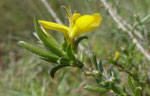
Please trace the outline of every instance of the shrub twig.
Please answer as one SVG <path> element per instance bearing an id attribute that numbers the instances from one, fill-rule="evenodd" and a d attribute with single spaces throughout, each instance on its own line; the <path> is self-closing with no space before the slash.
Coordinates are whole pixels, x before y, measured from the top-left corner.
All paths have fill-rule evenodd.
<path id="1" fill-rule="evenodd" d="M 132 26 L 129 24 L 128 24 L 122 19 L 121 18 L 116 12 L 114 12 L 113 8 L 105 1 L 107 0 L 100 0 L 103 4 L 104 6 L 108 11 L 110 15 L 119 26 L 122 30 L 128 34 L 132 40 L 133 43 L 136 43 L 136 46 L 145 57 L 149 60 L 150 60 L 150 56 L 148 52 L 146 50 L 134 36 L 132 33 L 132 31 L 136 34 L 134 35 L 136 35 L 141 39 L 143 39 L 143 37 L 138 31 L 134 30 L 135 31 L 132 30 Z"/>

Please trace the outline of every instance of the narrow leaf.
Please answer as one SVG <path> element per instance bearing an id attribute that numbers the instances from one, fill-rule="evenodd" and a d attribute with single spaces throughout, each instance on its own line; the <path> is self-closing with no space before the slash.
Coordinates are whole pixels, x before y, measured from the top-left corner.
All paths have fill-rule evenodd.
<path id="1" fill-rule="evenodd" d="M 62 50 L 61 51 L 61 46 L 59 46 L 59 45 L 55 39 L 49 34 L 47 33 L 49 32 L 43 32 L 47 30 L 42 31 L 42 30 L 39 26 L 37 18 L 35 18 L 34 21 L 35 30 L 36 30 L 38 36 L 43 43 L 46 48 L 52 52 L 59 56 L 64 56 L 64 54 Z"/>
<path id="2" fill-rule="evenodd" d="M 41 59 L 48 62 L 57 63 L 58 59 L 54 61 L 55 60 L 43 57 L 40 57 L 40 59 Z"/>
<path id="3" fill-rule="evenodd" d="M 102 60 L 100 60 L 98 66 L 99 71 L 100 71 L 102 74 L 104 70 L 102 64 Z"/>
<path id="4" fill-rule="evenodd" d="M 94 67 L 97 71 L 98 69 L 97 59 L 95 54 L 93 54 L 91 58 L 91 61 L 94 66 Z"/>
<path id="5" fill-rule="evenodd" d="M 141 21 L 141 23 L 145 23 L 146 21 L 150 21 L 148 19 L 150 18 L 150 14 L 148 14 L 148 15 L 144 17 Z"/>
<path id="6" fill-rule="evenodd" d="M 76 60 L 74 53 L 72 49 L 72 47 L 70 43 L 67 48 L 67 54 L 70 59 L 74 61 Z"/>
<path id="7" fill-rule="evenodd" d="M 70 64 L 70 62 L 69 58 L 65 57 L 61 57 L 57 62 L 60 64 Z"/>
<path id="8" fill-rule="evenodd" d="M 33 32 L 33 35 L 40 41 L 41 41 L 39 37 L 36 32 Z"/>
<path id="9" fill-rule="evenodd" d="M 89 85 L 87 85 L 83 88 L 89 91 L 96 92 L 101 92 L 102 93 L 110 91 L 109 90 L 109 89 L 98 87 L 93 86 Z"/>
<path id="10" fill-rule="evenodd" d="M 112 65 L 109 70 L 110 70 L 110 76 L 114 76 L 114 72 L 113 67 Z"/>
<path id="11" fill-rule="evenodd" d="M 71 66 L 68 64 L 60 64 L 56 66 L 51 69 L 50 74 L 50 75 L 53 79 L 56 72 L 57 71 L 62 68 L 64 67 Z"/>
<path id="12" fill-rule="evenodd" d="M 128 84 L 134 94 L 134 86 L 132 80 L 132 79 L 129 74 L 127 79 L 128 83 Z"/>
<path id="13" fill-rule="evenodd" d="M 59 58 L 56 56 L 42 50 L 38 48 L 23 41 L 19 41 L 18 44 L 29 51 L 40 56 L 44 59 L 44 58 L 50 61 L 51 62 L 55 62 L 56 63 Z"/>
<path id="14" fill-rule="evenodd" d="M 61 46 L 62 46 L 62 48 L 66 53 L 67 49 L 67 42 L 63 42 Z"/>
<path id="15" fill-rule="evenodd" d="M 135 49 L 136 43 L 132 43 L 134 44 L 131 44 L 129 48 L 130 52 L 131 52 Z"/>
<path id="16" fill-rule="evenodd" d="M 75 52 L 77 52 L 78 46 L 80 42 L 84 39 L 88 39 L 88 37 L 86 36 L 81 36 L 79 37 L 75 40 L 74 47 Z"/>
<path id="17" fill-rule="evenodd" d="M 115 87 L 114 83 L 110 83 L 111 89 L 112 89 L 114 93 L 119 94 L 121 94 L 121 90 L 116 86 Z"/>

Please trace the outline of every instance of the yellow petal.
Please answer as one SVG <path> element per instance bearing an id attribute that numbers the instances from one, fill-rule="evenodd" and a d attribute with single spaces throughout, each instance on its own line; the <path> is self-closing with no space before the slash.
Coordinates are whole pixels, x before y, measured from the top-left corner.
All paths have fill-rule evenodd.
<path id="1" fill-rule="evenodd" d="M 44 28 L 58 31 L 63 32 L 65 34 L 69 34 L 69 28 L 66 26 L 59 24 L 51 22 L 40 20 L 37 21 L 44 27 Z"/>
<path id="2" fill-rule="evenodd" d="M 81 16 L 81 14 L 79 13 L 75 13 L 74 15 L 73 13 L 72 20 L 73 22 Z"/>
<path id="3" fill-rule="evenodd" d="M 95 29 L 100 25 L 101 21 L 101 15 L 97 13 L 96 14 L 90 15 L 84 15 L 80 17 L 76 20 L 71 32 L 71 38 L 73 38 L 77 36 L 86 32 L 87 32 L 91 31 Z"/>

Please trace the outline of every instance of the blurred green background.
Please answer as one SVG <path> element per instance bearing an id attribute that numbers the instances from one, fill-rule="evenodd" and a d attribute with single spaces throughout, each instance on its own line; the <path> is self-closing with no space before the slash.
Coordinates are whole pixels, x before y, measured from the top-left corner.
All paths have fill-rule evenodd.
<path id="1" fill-rule="evenodd" d="M 41 60 L 36 56 L 28 52 L 17 45 L 17 41 L 22 40 L 33 44 L 38 46 L 36 38 L 34 38 L 33 33 L 34 32 L 33 19 L 35 16 L 43 20 L 51 21 L 55 21 L 44 5 L 40 0 L 0 0 L 0 96 L 94 96 L 98 93 L 91 93 L 83 89 L 83 85 L 95 82 L 92 78 L 88 78 L 83 75 L 78 69 L 70 68 L 63 69 L 58 72 L 55 79 L 50 78 L 49 72 L 53 65 Z M 72 10 L 73 10 L 82 14 L 87 14 L 100 13 L 103 19 L 100 27 L 96 30 L 92 32 L 87 33 L 89 39 L 82 42 L 85 47 L 85 51 L 91 52 L 95 52 L 99 58 L 107 58 L 109 55 L 126 47 L 131 43 L 129 36 L 120 30 L 117 25 L 112 18 L 105 9 L 102 4 L 100 0 L 47 0 L 47 1 L 62 22 L 66 25 L 68 25 L 68 21 L 65 16 L 66 14 L 65 10 L 60 6 L 64 5 L 67 6 L 71 6 Z M 133 25 L 135 21 L 134 14 L 140 13 L 140 18 L 142 19 L 150 13 L 150 0 L 107 0 L 111 4 L 113 8 L 116 8 L 119 15 L 130 24 Z M 135 64 L 144 64 L 148 63 L 143 55 L 137 50 L 135 57 Z M 51 30 L 49 30 L 54 37 L 60 42 L 63 40 L 63 34 L 59 32 L 55 32 Z M 150 38 L 150 21 L 149 19 L 143 24 L 148 31 L 148 33 L 145 38 Z M 147 49 L 149 46 L 142 43 Z"/>

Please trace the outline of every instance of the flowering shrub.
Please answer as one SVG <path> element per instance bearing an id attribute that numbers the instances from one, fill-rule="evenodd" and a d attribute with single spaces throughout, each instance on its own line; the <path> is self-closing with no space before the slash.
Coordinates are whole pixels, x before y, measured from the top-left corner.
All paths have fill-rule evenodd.
<path id="1" fill-rule="evenodd" d="M 134 58 L 134 49 L 136 45 L 137 44 L 132 44 L 121 52 L 116 51 L 115 55 L 110 55 L 108 59 L 106 60 L 108 64 L 111 64 L 110 68 L 104 68 L 102 62 L 104 60 L 97 60 L 97 58 L 95 54 L 90 58 L 93 66 L 92 70 L 88 70 L 90 69 L 86 66 L 85 60 L 84 62 L 81 57 L 82 54 L 80 54 L 78 46 L 80 42 L 84 39 L 89 39 L 84 35 L 80 35 L 89 32 L 98 28 L 101 23 L 101 16 L 98 12 L 92 15 L 81 15 L 80 13 L 76 13 L 72 14 L 70 9 L 67 9 L 67 15 L 69 22 L 69 27 L 52 22 L 45 21 L 41 20 L 38 20 L 36 17 L 34 20 L 34 24 L 36 33 L 35 35 L 39 40 L 39 42 L 49 51 L 45 51 L 41 49 L 27 43 L 23 41 L 19 41 L 18 44 L 24 48 L 35 54 L 39 55 L 40 58 L 46 61 L 51 62 L 57 64 L 51 69 L 50 73 L 50 77 L 54 78 L 56 71 L 57 71 L 62 68 L 70 66 L 71 67 L 76 67 L 82 70 L 82 71 L 85 75 L 86 76 L 92 76 L 93 78 L 96 82 L 98 86 L 86 85 L 84 88 L 89 91 L 98 92 L 102 93 L 113 92 L 113 94 L 123 96 L 129 96 L 133 95 L 135 96 L 150 95 L 149 89 L 150 87 L 150 81 L 148 76 L 145 78 L 141 76 L 138 75 L 139 70 L 140 70 L 138 66 L 135 66 L 133 62 L 132 63 L 132 58 Z M 55 30 L 58 31 L 63 32 L 64 36 L 64 43 L 63 41 L 61 45 L 48 33 L 47 29 Z M 119 83 L 121 79 L 119 75 L 120 72 L 124 72 L 124 74 L 129 74 L 126 78 L 126 84 Z"/>

